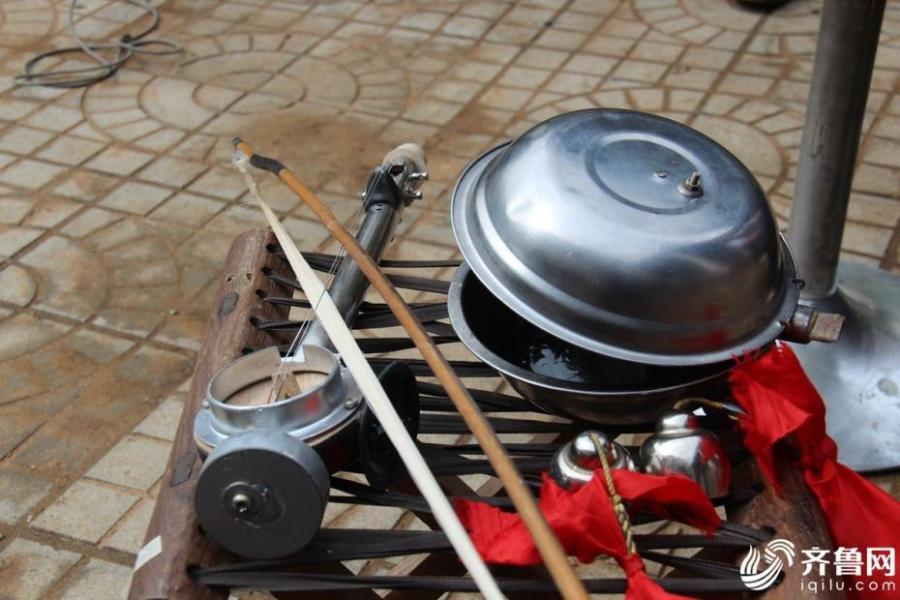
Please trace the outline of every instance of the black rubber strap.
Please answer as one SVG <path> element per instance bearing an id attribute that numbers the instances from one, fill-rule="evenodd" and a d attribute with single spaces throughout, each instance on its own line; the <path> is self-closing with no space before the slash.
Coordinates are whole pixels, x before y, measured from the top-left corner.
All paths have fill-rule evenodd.
<path id="1" fill-rule="evenodd" d="M 578 432 L 582 430 L 583 426 L 579 424 L 550 422 L 520 418 L 511 418 L 489 417 L 488 420 L 497 433 L 547 433 Z M 465 423 L 459 415 L 451 414 L 422 414 L 420 420 L 420 433 L 427 433 L 464 434 L 469 432 Z"/>
<path id="2" fill-rule="evenodd" d="M 651 551 L 641 552 L 642 558 L 677 569 L 683 572 L 718 579 L 728 579 L 739 578 L 740 574 L 739 568 L 732 564 L 693 557 L 685 557 L 672 554 Z"/>
<path id="3" fill-rule="evenodd" d="M 477 593 L 478 589 L 470 578 L 455 576 L 385 576 L 337 575 L 258 571 L 237 571 L 217 572 L 194 567 L 188 570 L 191 578 L 200 585 L 253 588 L 275 592 L 298 591 L 333 591 L 359 589 L 386 589 Z M 746 592 L 747 588 L 740 578 L 724 579 L 669 578 L 656 581 L 668 592 L 678 594 L 697 594 Z M 554 583 L 549 580 L 507 578 L 495 578 L 503 593 L 539 593 L 547 597 L 558 597 Z M 585 579 L 583 583 L 589 593 L 604 594 L 620 594 L 626 591 L 628 582 L 623 578 Z"/>
<path id="4" fill-rule="evenodd" d="M 378 264 L 383 268 L 427 268 L 458 267 L 461 263 L 460 259 L 403 260 L 401 259 L 381 259 Z M 332 265 L 336 262 L 339 267 L 344 258 L 332 254 L 311 252 L 302 252 L 302 254 L 311 265 L 315 263 L 324 267 L 326 271 L 331 269 Z M 273 254 L 282 258 L 286 258 L 283 250 L 276 244 L 271 244 L 267 249 Z"/>
<path id="5" fill-rule="evenodd" d="M 472 361 L 450 360 L 449 363 L 459 377 L 464 378 L 494 378 L 499 377 L 499 373 L 495 370 L 485 364 L 478 361 Z M 402 362 L 410 367 L 416 376 L 421 376 L 430 377 L 434 376 L 428 364 L 422 359 L 402 359 Z M 369 362 L 373 365 L 396 361 L 399 359 L 393 358 L 371 358 Z"/>
<path id="6" fill-rule="evenodd" d="M 386 338 L 362 338 L 357 340 L 360 349 L 365 353 L 371 353 L 376 354 L 399 351 L 414 348 L 415 344 L 411 339 L 405 338 Z M 431 336 L 431 339 L 434 344 L 439 345 L 458 342 L 458 338 L 454 336 Z"/>
<path id="7" fill-rule="evenodd" d="M 329 500 L 334 502 L 397 507 L 420 512 L 430 512 L 430 508 L 421 497 L 392 491 L 377 489 L 365 484 L 336 477 L 332 477 L 332 487 L 349 495 L 346 496 L 334 496 Z M 755 528 L 727 521 L 723 521 L 717 534 L 735 540 L 743 546 L 764 544 L 773 538 L 775 531 L 770 528 Z M 752 498 L 761 492 L 761 486 L 755 485 L 735 492 L 730 496 L 713 500 L 715 506 L 729 505 L 737 498 Z M 482 502 L 506 510 L 513 510 L 512 505 L 508 498 L 503 496 L 485 497 L 473 494 L 469 496 L 456 496 L 461 498 Z M 662 521 L 658 515 L 645 513 L 632 514 L 632 524 L 639 525 Z M 541 482 L 539 478 L 526 473 L 525 478 L 539 488 Z M 473 465 L 478 469 L 466 474 L 472 474 L 486 472 L 482 465 Z M 426 450 L 426 457 L 430 464 L 433 460 L 433 455 Z"/>
<path id="8" fill-rule="evenodd" d="M 450 324 L 437 321 L 423 324 L 427 332 L 439 336 L 454 336 L 457 334 Z"/>
<path id="9" fill-rule="evenodd" d="M 378 312 L 374 313 L 361 313 L 355 318 L 352 329 L 379 329 L 393 327 L 399 323 L 396 317 L 390 312 L 385 313 Z M 267 320 L 252 317 L 251 321 L 255 327 L 261 331 L 296 331 L 306 324 L 306 321 L 294 321 L 285 319 Z M 438 305 L 428 304 L 410 309 L 421 322 L 429 322 L 439 320 L 447 317 L 447 306 L 442 304 Z M 491 369 L 485 365 L 485 369 Z"/>
<path id="10" fill-rule="evenodd" d="M 416 531 L 360 529 L 322 529 L 312 541 L 299 552 L 289 558 L 270 561 L 254 561 L 222 565 L 206 569 L 207 572 L 225 572 L 239 570 L 267 570 L 333 561 L 360 560 L 405 556 L 434 552 L 453 552 L 452 546 L 444 533 L 439 531 Z M 733 565 L 689 557 L 675 557 L 655 550 L 720 548 L 746 550 L 746 542 L 723 534 L 717 534 L 712 537 L 698 534 L 637 534 L 634 539 L 637 546 L 644 558 L 686 571 L 721 579 L 735 576 L 739 572 Z"/>
<path id="11" fill-rule="evenodd" d="M 556 443 L 529 443 L 503 443 L 504 448 L 510 456 L 527 456 L 534 457 L 538 456 L 547 459 L 555 454 L 562 444 L 562 442 Z M 426 448 L 430 446 L 462 454 L 473 456 L 485 456 L 483 449 L 477 444 L 462 444 L 449 446 L 441 444 L 432 444 L 420 442 L 420 447 Z"/>
<path id="12" fill-rule="evenodd" d="M 442 294 L 447 294 L 449 290 L 450 281 L 403 275 L 394 273 L 388 273 L 387 277 L 397 288 L 437 293 Z M 289 289 L 296 290 L 303 290 L 296 279 L 279 274 L 267 269 L 262 271 L 273 281 Z M 323 267 L 315 270 L 324 271 L 328 271 L 331 269 Z"/>
<path id="13" fill-rule="evenodd" d="M 261 297 L 268 303 L 283 306 L 303 308 L 311 308 L 311 303 L 305 298 L 299 298 L 283 296 L 265 296 L 260 292 Z M 359 307 L 359 313 L 371 314 L 391 311 L 386 304 L 363 301 Z M 428 306 L 436 306 L 443 303 L 425 302 L 419 303 L 408 303 L 411 308 L 416 308 Z"/>
<path id="14" fill-rule="evenodd" d="M 413 343 L 405 338 L 357 338 L 358 345 L 363 352 L 369 354 L 378 354 L 402 350 L 414 347 Z M 458 338 L 454 337 L 440 336 L 431 336 L 432 343 L 439 345 L 458 342 Z M 279 352 L 284 356 L 290 348 L 290 344 L 283 344 L 278 346 Z M 257 348 L 247 347 L 245 353 L 251 353 L 263 348 Z M 422 410 L 435 410 L 433 409 L 426 409 L 423 405 Z"/>
<path id="15" fill-rule="evenodd" d="M 534 411 L 535 407 L 530 403 L 522 398 L 505 394 L 483 390 L 470 389 L 469 392 L 483 410 L 503 411 L 505 410 L 527 412 Z M 445 412 L 456 412 L 454 408 L 442 386 L 435 383 L 419 381 L 418 386 L 420 394 L 441 398 L 447 398 L 447 408 Z"/>

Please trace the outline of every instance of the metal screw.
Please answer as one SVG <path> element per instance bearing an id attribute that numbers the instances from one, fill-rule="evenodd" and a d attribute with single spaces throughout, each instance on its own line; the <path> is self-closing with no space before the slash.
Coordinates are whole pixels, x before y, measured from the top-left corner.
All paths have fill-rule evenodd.
<path id="1" fill-rule="evenodd" d="M 345 409 L 349 410 L 354 408 L 359 404 L 360 398 L 356 397 L 358 398 L 351 398 L 345 401 L 343 405 Z"/>
<path id="2" fill-rule="evenodd" d="M 700 183 L 701 177 L 700 173 L 695 171 L 686 179 L 678 185 L 678 190 L 681 195 L 690 198 L 696 198 L 703 195 L 703 189 Z"/>
<path id="3" fill-rule="evenodd" d="M 696 190 L 700 188 L 700 181 L 701 177 L 700 173 L 695 171 L 685 182 L 685 187 L 689 190 Z"/>
<path id="4" fill-rule="evenodd" d="M 658 178 L 660 179 L 664 179 L 667 177 L 668 173 L 664 170 L 657 170 L 654 175 Z"/>
<path id="5" fill-rule="evenodd" d="M 252 502 L 248 495 L 242 493 L 236 493 L 231 500 L 232 508 L 239 514 L 246 514 L 250 509 Z"/>

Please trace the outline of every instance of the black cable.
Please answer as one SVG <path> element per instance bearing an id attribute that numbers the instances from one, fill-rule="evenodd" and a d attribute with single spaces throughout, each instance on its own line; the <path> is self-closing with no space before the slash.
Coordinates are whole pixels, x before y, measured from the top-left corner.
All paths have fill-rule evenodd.
<path id="1" fill-rule="evenodd" d="M 85 87 L 104 80 L 116 73 L 134 54 L 145 54 L 158 56 L 176 54 L 183 51 L 182 46 L 167 40 L 153 40 L 144 38 L 157 29 L 160 19 L 158 10 L 141 0 L 124 0 L 130 4 L 143 10 L 152 18 L 149 26 L 136 35 L 125 34 L 117 42 L 90 44 L 78 35 L 74 22 L 77 0 L 71 0 L 67 15 L 67 23 L 70 34 L 76 43 L 75 46 L 59 48 L 40 53 L 26 62 L 22 73 L 14 77 L 14 82 L 21 86 L 39 86 L 59 88 L 72 88 Z M 76 53 L 86 55 L 95 61 L 98 65 L 79 68 L 72 67 L 54 70 L 38 71 L 38 65 L 50 58 Z M 113 53 L 113 58 L 109 60 L 104 54 Z"/>

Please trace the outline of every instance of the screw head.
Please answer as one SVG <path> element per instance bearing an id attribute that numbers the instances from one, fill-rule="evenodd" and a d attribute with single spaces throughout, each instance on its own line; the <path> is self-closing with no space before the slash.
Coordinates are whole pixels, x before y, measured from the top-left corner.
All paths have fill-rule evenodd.
<path id="1" fill-rule="evenodd" d="M 685 188 L 692 190 L 700 188 L 700 181 L 701 177 L 700 173 L 695 171 L 690 177 L 686 179 L 685 184 Z"/>
<path id="2" fill-rule="evenodd" d="M 703 188 L 700 182 L 701 180 L 701 174 L 695 171 L 686 179 L 678 185 L 678 191 L 684 196 L 688 198 L 696 198 L 703 195 Z"/>
<path id="3" fill-rule="evenodd" d="M 228 486 L 223 492 L 222 500 L 225 507 L 233 516 L 244 519 L 249 519 L 258 513 L 266 502 L 266 493 L 265 489 L 248 482 L 235 482 Z"/>
<path id="4" fill-rule="evenodd" d="M 249 512 L 251 508 L 251 499 L 246 494 L 238 493 L 231 498 L 232 507 L 236 513 L 243 515 Z"/>

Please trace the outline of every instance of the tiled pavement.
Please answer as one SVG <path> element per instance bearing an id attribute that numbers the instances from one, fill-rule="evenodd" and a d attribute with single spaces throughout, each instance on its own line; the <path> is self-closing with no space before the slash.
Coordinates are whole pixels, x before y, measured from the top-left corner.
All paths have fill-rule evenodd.
<path id="1" fill-rule="evenodd" d="M 211 283 L 235 234 L 262 221 L 245 203 L 243 184 L 229 166 L 229 139 L 238 134 L 295 167 L 347 220 L 356 212 L 362 178 L 386 150 L 403 141 L 420 142 L 429 151 L 431 178 L 424 201 L 409 211 L 396 255 L 449 257 L 454 251 L 447 223 L 448 189 L 464 164 L 482 150 L 550 115 L 587 106 L 630 107 L 662 114 L 695 126 L 725 144 L 753 169 L 783 223 L 789 211 L 820 3 L 797 0 L 771 14 L 738 7 L 732 0 L 477 0 L 161 2 L 161 35 L 184 44 L 183 56 L 135 58 L 113 78 L 90 88 L 69 91 L 14 87 L 10 78 L 35 51 L 70 43 L 65 32 L 65 1 L 9 0 L 0 6 L 0 371 L 0 598 L 99 598 L 124 594 L 133 557 L 141 542 L 214 290 Z M 900 4 L 890 1 L 873 82 L 844 246 L 846 256 L 900 272 L 900 93 Z M 77 11 L 79 32 L 106 40 L 136 30 L 137 11 L 120 2 L 81 0 Z M 262 187 L 296 237 L 309 249 L 327 245 L 325 233 L 286 191 L 267 181 Z M 335 515 L 341 523 L 373 518 L 389 526 L 407 518 L 398 512 Z"/>

